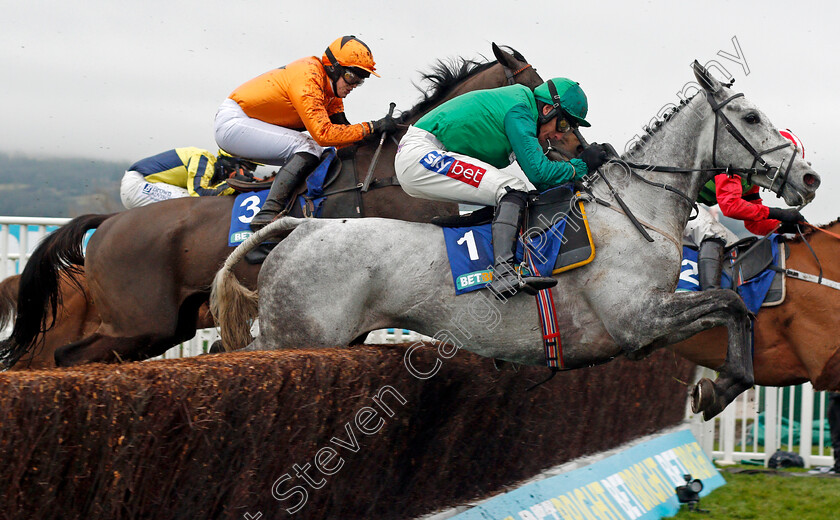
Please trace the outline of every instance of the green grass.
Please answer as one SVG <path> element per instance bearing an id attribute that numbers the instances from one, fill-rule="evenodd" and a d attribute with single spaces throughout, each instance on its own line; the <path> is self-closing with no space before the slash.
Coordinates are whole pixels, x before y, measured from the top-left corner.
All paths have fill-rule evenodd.
<path id="1" fill-rule="evenodd" d="M 700 500 L 700 507 L 710 513 L 689 513 L 685 506 L 674 518 L 681 520 L 691 519 L 722 520 L 738 519 L 783 520 L 840 520 L 840 477 L 802 477 L 787 475 L 759 474 L 736 474 L 720 471 L 727 483 Z M 802 473 L 804 469 L 783 470 L 788 473 Z M 732 466 L 741 469 L 757 469 L 753 466 Z"/>

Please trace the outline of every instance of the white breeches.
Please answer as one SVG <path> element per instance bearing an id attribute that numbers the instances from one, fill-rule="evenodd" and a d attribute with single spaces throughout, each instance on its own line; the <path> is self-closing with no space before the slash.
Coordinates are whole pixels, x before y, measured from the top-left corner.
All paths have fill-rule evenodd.
<path id="1" fill-rule="evenodd" d="M 233 155 L 260 163 L 283 166 L 294 153 L 305 152 L 320 157 L 323 150 L 311 137 L 299 131 L 267 123 L 260 120 L 248 117 L 236 102 L 228 98 L 220 106 L 215 116 L 214 129 L 216 142 L 221 149 Z"/>
<path id="2" fill-rule="evenodd" d="M 520 191 L 529 191 L 528 187 L 524 180 L 477 159 L 459 153 L 447 152 L 433 134 L 412 126 L 401 140 L 395 159 L 396 175 L 404 191 L 411 196 L 428 199 L 491 206 L 495 206 L 506 192 L 505 187 Z"/>
<path id="3" fill-rule="evenodd" d="M 129 209 L 147 205 L 152 203 L 175 198 L 188 197 L 188 189 L 160 182 L 157 183 L 147 182 L 141 173 L 129 170 L 124 175 L 121 181 L 120 192 L 120 197 L 124 206 Z"/>
<path id="4" fill-rule="evenodd" d="M 698 249 L 702 240 L 713 239 L 719 239 L 724 241 L 728 245 L 735 243 L 739 239 L 736 235 L 716 220 L 707 208 L 703 204 L 698 204 L 698 215 L 694 220 L 689 220 L 684 231 L 683 238 L 684 245 L 692 246 Z"/>

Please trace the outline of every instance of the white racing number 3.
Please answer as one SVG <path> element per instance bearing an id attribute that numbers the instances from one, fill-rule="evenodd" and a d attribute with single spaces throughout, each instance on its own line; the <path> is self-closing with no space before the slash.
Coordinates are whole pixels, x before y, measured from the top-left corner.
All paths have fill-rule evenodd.
<path id="1" fill-rule="evenodd" d="M 466 241 L 469 256 L 470 260 L 479 260 L 479 255 L 475 240 L 474 234 L 473 230 L 470 230 L 457 241 L 457 245 L 463 245 Z"/>
<path id="2" fill-rule="evenodd" d="M 241 213 L 243 214 L 238 217 L 239 221 L 245 224 L 249 224 L 260 209 L 260 197 L 255 195 L 246 198 L 240 203 Z"/>

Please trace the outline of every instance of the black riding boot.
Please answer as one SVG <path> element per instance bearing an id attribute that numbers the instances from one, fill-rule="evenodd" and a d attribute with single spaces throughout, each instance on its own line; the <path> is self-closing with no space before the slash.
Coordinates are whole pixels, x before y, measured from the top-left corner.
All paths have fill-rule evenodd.
<path id="1" fill-rule="evenodd" d="M 526 206 L 527 194 L 520 191 L 510 191 L 502 197 L 497 207 L 492 226 L 492 240 L 495 260 L 493 280 L 488 287 L 498 299 L 509 297 L 521 290 L 529 294 L 535 294 L 540 290 L 555 286 L 558 282 L 554 278 L 533 276 L 521 277 L 515 272 L 515 253 L 519 234 Z"/>
<path id="2" fill-rule="evenodd" d="M 702 291 L 721 288 L 721 276 L 724 247 L 725 243 L 720 239 L 714 238 L 705 240 L 701 242 L 698 254 L 698 269 L 700 289 Z"/>
<path id="3" fill-rule="evenodd" d="M 259 213 L 255 215 L 250 224 L 251 231 L 256 231 L 273 221 L 285 206 L 288 198 L 296 187 L 318 164 L 320 160 L 317 156 L 304 152 L 297 152 L 289 160 L 278 172 L 272 184 L 266 201 Z"/>

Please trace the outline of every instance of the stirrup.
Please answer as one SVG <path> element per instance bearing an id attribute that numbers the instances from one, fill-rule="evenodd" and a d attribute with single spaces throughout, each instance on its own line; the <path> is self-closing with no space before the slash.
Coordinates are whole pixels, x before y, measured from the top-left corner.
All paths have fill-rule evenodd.
<path id="1" fill-rule="evenodd" d="M 280 205 L 278 210 L 263 208 L 253 218 L 249 224 L 250 229 L 255 232 L 266 226 L 281 216 L 283 207 Z"/>
<path id="2" fill-rule="evenodd" d="M 552 288 L 557 285 L 557 280 L 550 277 L 526 276 L 522 277 L 505 267 L 503 272 L 498 268 L 494 274 L 494 280 L 487 286 L 497 299 L 507 298 L 514 295 L 520 291 L 530 295 L 535 295 L 541 290 Z"/>
<path id="3" fill-rule="evenodd" d="M 521 279 L 521 290 L 527 294 L 532 295 L 536 295 L 540 290 L 549 289 L 557 285 L 557 280 L 550 277 L 544 277 L 528 276 Z"/>

